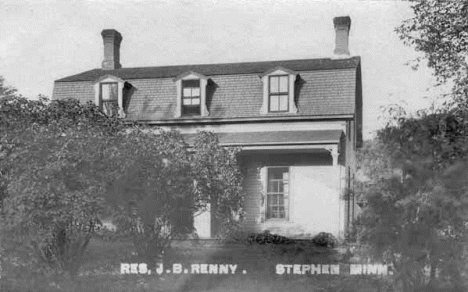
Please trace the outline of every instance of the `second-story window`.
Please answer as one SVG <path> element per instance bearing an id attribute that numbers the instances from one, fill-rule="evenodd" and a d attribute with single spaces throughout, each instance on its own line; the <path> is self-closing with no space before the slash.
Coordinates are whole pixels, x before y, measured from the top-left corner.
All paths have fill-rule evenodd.
<path id="1" fill-rule="evenodd" d="M 283 75 L 279 76 L 269 76 L 269 112 L 284 112 L 288 111 L 289 97 L 289 79 L 287 75 Z"/>
<path id="2" fill-rule="evenodd" d="M 200 115 L 201 113 L 200 108 L 201 110 L 201 99 L 200 84 L 200 80 L 182 80 L 182 116 Z"/>
<path id="3" fill-rule="evenodd" d="M 100 84 L 100 102 L 102 109 L 106 114 L 111 115 L 115 112 L 116 114 L 118 107 L 118 83 L 116 82 L 106 82 Z"/>

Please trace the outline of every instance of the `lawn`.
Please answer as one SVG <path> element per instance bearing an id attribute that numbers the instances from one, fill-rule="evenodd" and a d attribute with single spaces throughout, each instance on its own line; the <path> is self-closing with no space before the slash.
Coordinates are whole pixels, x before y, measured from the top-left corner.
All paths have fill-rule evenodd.
<path id="1" fill-rule="evenodd" d="M 3 277 L 1 291 L 49 291 L 53 292 L 72 291 L 91 291 L 95 292 L 114 291 L 213 291 L 319 291 L 386 291 L 381 289 L 384 283 L 381 277 L 373 276 L 361 276 L 341 274 L 299 274 L 289 273 L 278 274 L 276 268 L 278 264 L 313 264 L 317 265 L 342 264 L 345 260 L 342 254 L 333 249 L 319 248 L 304 244 L 275 245 L 271 244 L 258 245 L 230 244 L 223 245 L 217 244 L 176 244 L 165 252 L 162 261 L 164 273 L 158 275 L 155 264 L 148 263 L 151 274 L 121 274 L 121 263 L 143 263 L 133 253 L 133 246 L 128 242 L 106 242 L 99 240 L 93 240 L 87 250 L 80 275 L 73 281 L 65 277 L 53 279 L 24 274 L 8 275 Z M 174 274 L 180 270 L 173 270 L 174 264 L 177 268 L 182 267 L 179 274 Z M 213 272 L 205 275 L 204 272 Z M 236 269 L 233 274 L 234 264 Z"/>

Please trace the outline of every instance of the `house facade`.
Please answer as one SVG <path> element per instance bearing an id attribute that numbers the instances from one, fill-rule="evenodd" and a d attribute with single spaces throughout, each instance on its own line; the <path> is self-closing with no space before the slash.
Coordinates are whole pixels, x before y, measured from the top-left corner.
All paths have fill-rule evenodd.
<path id="1" fill-rule="evenodd" d="M 336 44 L 333 57 L 329 58 L 259 62 L 131 68 L 122 67 L 120 63 L 120 45 L 122 38 L 120 33 L 112 29 L 103 30 L 104 56 L 102 67 L 55 81 L 53 99 L 74 98 L 84 102 L 93 101 L 107 113 L 116 114 L 123 119 L 160 127 L 168 130 L 177 129 L 189 139 L 200 130 L 216 132 L 222 145 L 241 147 L 240 162 L 245 170 L 245 216 L 243 223 L 246 229 L 253 232 L 269 232 L 295 238 L 308 238 L 320 232 L 329 232 L 340 238 L 345 237 L 357 210 L 353 195 L 346 190 L 353 188 L 352 182 L 355 171 L 355 151 L 362 143 L 362 91 L 360 58 L 349 56 L 348 40 L 351 21 L 349 17 L 335 17 L 334 21 Z M 209 238 L 213 232 L 213 224 L 209 211 L 194 216 L 194 224 L 199 236 Z"/>

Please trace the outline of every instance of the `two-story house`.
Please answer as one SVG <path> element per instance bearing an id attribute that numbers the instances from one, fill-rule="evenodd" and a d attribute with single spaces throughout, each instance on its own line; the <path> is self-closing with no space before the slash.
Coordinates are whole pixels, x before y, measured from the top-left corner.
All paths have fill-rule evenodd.
<path id="1" fill-rule="evenodd" d="M 113 29 L 103 30 L 104 56 L 102 67 L 55 81 L 53 99 L 76 98 L 83 102 L 93 101 L 106 112 L 111 112 L 110 104 L 115 105 L 121 118 L 169 129 L 177 129 L 189 139 L 199 130 L 212 131 L 218 134 L 221 145 L 241 147 L 241 162 L 245 169 L 245 216 L 243 223 L 246 229 L 255 232 L 266 231 L 292 237 L 309 237 L 323 231 L 332 233 L 341 238 L 345 235 L 354 217 L 355 207 L 353 196 L 346 196 L 346 189 L 352 189 L 352 180 L 355 170 L 355 152 L 362 142 L 362 91 L 360 58 L 349 56 L 348 41 L 351 22 L 350 17 L 337 17 L 332 20 L 335 28 L 336 45 L 333 57 L 312 59 L 257 62 L 130 68 L 121 67 L 120 58 L 121 34 Z M 194 224 L 200 237 L 209 238 L 212 234 L 212 221 L 209 212 L 195 215 Z"/>

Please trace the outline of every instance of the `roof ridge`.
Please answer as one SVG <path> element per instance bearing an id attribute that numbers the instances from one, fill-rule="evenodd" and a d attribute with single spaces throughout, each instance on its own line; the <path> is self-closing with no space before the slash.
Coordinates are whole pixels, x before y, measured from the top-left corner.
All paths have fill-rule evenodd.
<path id="1" fill-rule="evenodd" d="M 176 64 L 168 65 L 150 66 L 128 67 L 123 67 L 119 69 L 138 69 L 159 68 L 185 67 L 196 66 L 211 66 L 215 65 L 219 66 L 226 65 L 236 65 L 255 64 L 259 64 L 261 63 L 266 64 L 266 63 L 285 62 L 304 61 L 317 60 L 343 61 L 353 59 L 359 59 L 360 61 L 360 56 L 351 56 L 348 58 L 338 58 L 326 57 L 316 58 L 294 59 L 282 59 L 278 60 L 258 61 L 235 62 L 219 63 L 207 63 L 185 64 Z M 102 68 L 95 68 L 88 71 L 97 70 L 102 70 Z"/>
<path id="2" fill-rule="evenodd" d="M 77 74 L 56 80 L 56 82 L 93 81 L 105 74 L 109 74 L 114 75 L 123 79 L 142 79 L 165 78 L 172 78 L 189 71 L 193 71 L 207 76 L 220 75 L 253 74 L 262 73 L 276 66 L 280 66 L 295 71 L 325 70 L 330 69 L 343 69 L 356 68 L 360 62 L 360 56 L 351 56 L 348 58 L 318 58 L 263 61 L 228 63 L 198 64 L 174 65 L 139 67 L 127 67 L 111 70 L 105 70 L 100 68 L 96 68 Z"/>

